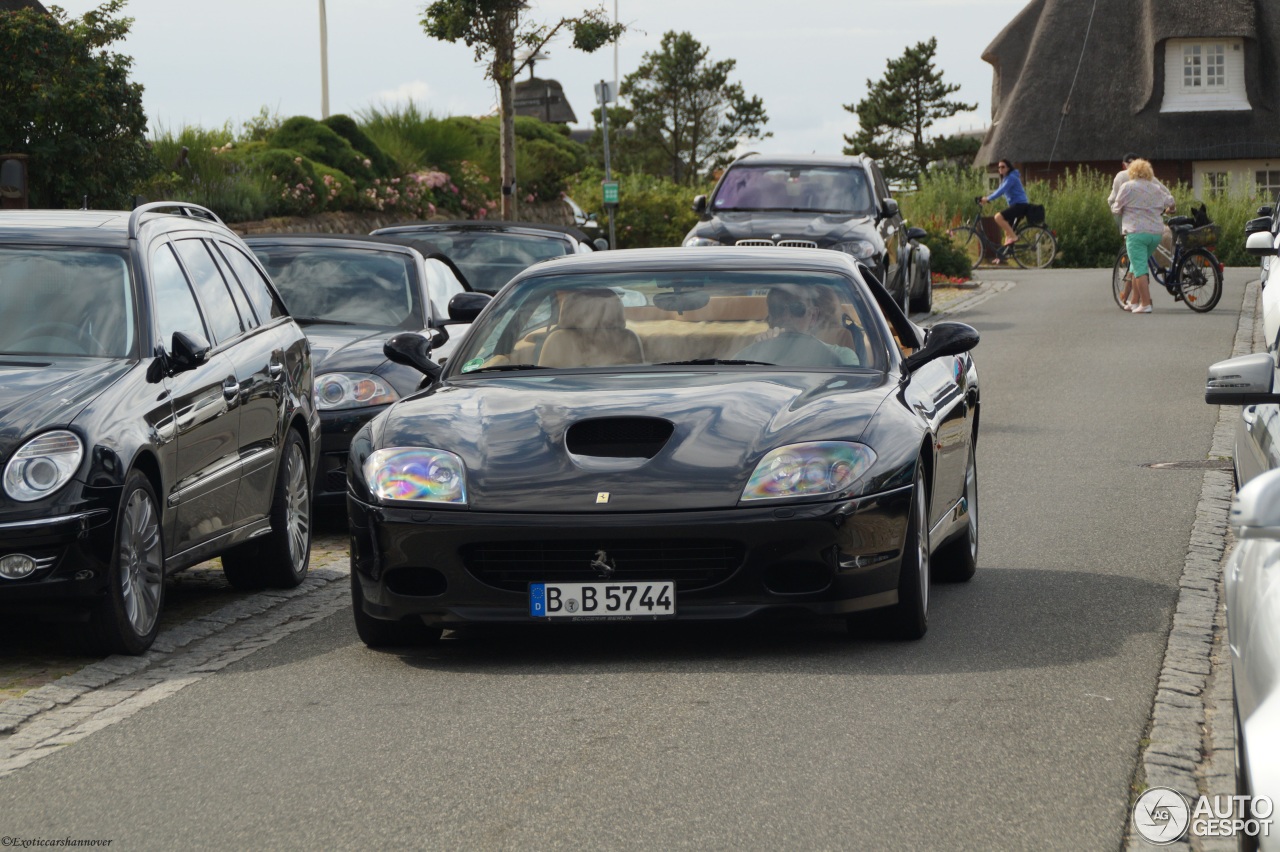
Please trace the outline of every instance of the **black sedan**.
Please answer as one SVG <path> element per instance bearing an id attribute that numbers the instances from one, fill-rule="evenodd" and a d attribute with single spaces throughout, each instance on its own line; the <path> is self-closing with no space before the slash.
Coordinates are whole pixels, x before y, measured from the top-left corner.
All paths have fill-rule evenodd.
<path id="1" fill-rule="evenodd" d="M 422 392 L 391 406 L 353 437 L 348 471 L 353 605 L 359 635 L 369 646 L 439 638 L 441 629 L 470 623 L 745 618 L 771 613 L 836 616 L 915 639 L 926 633 L 931 576 L 967 580 L 976 567 L 978 540 L 976 445 L 980 393 L 972 350 L 978 333 L 962 323 L 940 323 L 926 330 L 912 324 L 871 274 L 844 253 L 816 250 L 727 248 L 715 251 L 660 249 L 613 252 L 541 263 L 514 279 L 480 315 L 438 379 Z M 434 372 L 424 340 L 406 335 L 390 342 L 388 355 Z"/>
<path id="2" fill-rule="evenodd" d="M 323 427 L 319 474 L 314 485 L 317 506 L 341 505 L 345 496 L 346 457 L 352 433 L 391 403 L 418 390 L 425 378 L 419 370 L 389 361 L 383 353 L 383 344 L 394 334 L 411 329 L 435 335 L 437 358 L 443 362 L 466 326 L 449 320 L 448 305 L 455 296 L 471 293 L 467 281 L 450 259 L 424 244 L 421 250 L 393 239 L 353 235 L 305 234 L 269 234 L 249 236 L 245 240 L 271 276 L 292 314 L 305 331 L 312 347 L 317 403 Z"/>
<path id="3" fill-rule="evenodd" d="M 297 586 L 310 565 L 311 493 L 319 440 L 309 344 L 243 242 L 204 207 L 156 202 L 131 211 L 0 211 L 0 612 L 46 615 L 66 621 L 69 634 L 87 651 L 142 654 L 159 630 L 167 574 L 220 555 L 228 581 L 239 587 Z"/>
<path id="4" fill-rule="evenodd" d="M 575 227 L 523 222 L 466 220 L 410 223 L 378 229 L 373 234 L 426 245 L 431 250 L 440 251 L 453 260 L 478 292 L 494 294 L 515 275 L 529 266 L 543 260 L 607 249 L 609 244 L 601 237 L 593 238 Z"/>

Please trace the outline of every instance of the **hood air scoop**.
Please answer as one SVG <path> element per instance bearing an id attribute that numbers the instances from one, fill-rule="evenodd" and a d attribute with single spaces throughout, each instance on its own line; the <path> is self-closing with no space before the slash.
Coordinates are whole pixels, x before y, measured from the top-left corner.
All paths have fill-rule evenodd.
<path id="1" fill-rule="evenodd" d="M 569 452 L 581 456 L 612 458 L 652 458 L 661 450 L 673 433 L 673 424 L 660 418 L 644 417 L 615 417 L 584 420 L 572 425 L 567 432 L 566 441 Z"/>

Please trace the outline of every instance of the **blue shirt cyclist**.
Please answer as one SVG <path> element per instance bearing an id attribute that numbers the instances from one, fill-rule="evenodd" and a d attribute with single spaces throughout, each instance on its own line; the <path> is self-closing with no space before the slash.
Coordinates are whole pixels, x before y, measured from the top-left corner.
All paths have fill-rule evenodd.
<path id="1" fill-rule="evenodd" d="M 994 218 L 1004 234 L 1004 245 L 1008 246 L 1016 242 L 1016 233 L 1014 229 L 1018 222 L 1026 216 L 1029 210 L 1029 201 L 1018 172 L 1009 160 L 1001 159 L 996 167 L 1002 179 L 1000 184 L 994 192 L 980 200 L 984 203 L 1003 196 L 1009 204 L 1003 211 L 996 213 Z"/>

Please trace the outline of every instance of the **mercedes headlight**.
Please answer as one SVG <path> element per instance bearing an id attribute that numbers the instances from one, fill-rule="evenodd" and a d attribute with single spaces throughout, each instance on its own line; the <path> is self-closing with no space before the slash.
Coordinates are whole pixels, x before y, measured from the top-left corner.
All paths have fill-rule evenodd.
<path id="1" fill-rule="evenodd" d="M 724 245 L 720 241 L 705 237 L 695 236 L 691 236 L 684 241 L 683 246 L 688 247 L 715 246 L 719 246 Z"/>
<path id="2" fill-rule="evenodd" d="M 846 491 L 870 468 L 876 457 L 871 448 L 861 444 L 849 442 L 811 442 L 780 447 L 770 452 L 761 460 L 744 489 L 740 502 L 787 498 L 828 496 Z"/>
<path id="3" fill-rule="evenodd" d="M 465 467 L 460 457 L 453 453 L 436 449 L 396 447 L 378 450 L 369 455 L 363 464 L 363 473 L 368 490 L 376 499 L 388 501 L 407 501 L 465 506 L 467 502 Z"/>
<path id="4" fill-rule="evenodd" d="M 79 466 L 84 454 L 83 447 L 79 437 L 70 431 L 60 430 L 45 433 L 27 442 L 12 456 L 4 470 L 4 490 L 13 499 L 24 502 L 31 502 L 48 496 L 62 487 L 72 478 Z"/>
<path id="5" fill-rule="evenodd" d="M 317 377 L 315 381 L 315 394 L 318 407 L 322 410 L 336 410 L 390 404 L 399 398 L 397 393 L 381 378 L 375 375 L 360 373 L 327 373 Z"/>
<path id="6" fill-rule="evenodd" d="M 864 261 L 874 257 L 876 253 L 876 247 L 873 243 L 863 240 L 851 240 L 837 243 L 831 247 L 836 250 L 841 251 L 854 257 Z"/>

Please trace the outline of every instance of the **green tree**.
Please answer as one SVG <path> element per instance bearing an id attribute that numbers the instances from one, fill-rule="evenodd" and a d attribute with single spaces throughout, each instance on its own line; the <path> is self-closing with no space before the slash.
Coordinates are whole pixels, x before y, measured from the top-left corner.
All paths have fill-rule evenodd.
<path id="1" fill-rule="evenodd" d="M 145 142 L 146 117 L 142 107 L 142 87 L 128 80 L 132 58 L 106 50 L 109 45 L 126 37 L 133 19 L 117 17 L 126 0 L 109 0 L 80 18 L 68 21 L 66 13 L 55 5 L 49 14 L 34 9 L 0 12 L 0 151 L 28 154 L 29 202 L 33 207 L 79 207 L 85 197 L 96 207 L 123 207 L 154 165 Z"/>
<path id="2" fill-rule="evenodd" d="M 765 139 L 773 134 L 762 130 L 769 119 L 759 96 L 747 98 L 740 84 L 727 82 L 737 60 L 708 61 L 709 50 L 688 33 L 670 31 L 663 35 L 658 52 L 644 54 L 641 66 L 622 81 L 620 95 L 629 99 L 633 113 L 632 127 L 639 140 L 656 144 L 664 154 L 669 176 L 678 183 L 691 183 L 732 159 L 733 152 L 742 139 Z"/>
<path id="3" fill-rule="evenodd" d="M 668 158 L 662 149 L 660 141 L 651 134 L 643 137 L 635 125 L 635 112 L 627 106 L 608 106 L 610 162 L 611 171 L 618 174 L 644 174 L 656 176 L 669 175 L 671 170 Z M 586 144 L 592 164 L 602 170 L 604 165 L 603 148 L 604 136 L 602 110 L 598 105 L 593 112 L 595 129 Z"/>
<path id="4" fill-rule="evenodd" d="M 615 40 L 626 27 L 610 22 L 602 6 L 576 16 L 562 18 L 553 25 L 536 24 L 521 18 L 528 5 L 527 0 L 434 0 L 425 9 L 421 24 L 428 36 L 450 42 L 461 41 L 474 49 L 477 61 L 486 63 L 488 77 L 494 81 L 500 92 L 502 216 L 509 219 L 514 214 L 515 176 L 514 81 L 529 59 L 517 64 L 516 47 L 524 46 L 531 58 L 562 29 L 569 28 L 573 33 L 573 47 L 590 53 Z"/>
<path id="5" fill-rule="evenodd" d="M 844 108 L 858 116 L 860 130 L 853 136 L 844 136 L 846 154 L 861 153 L 877 159 L 889 180 L 913 183 L 935 161 L 956 158 L 969 148 L 976 154 L 976 144 L 959 137 L 927 137 L 926 132 L 937 120 L 976 109 L 977 105 L 947 99 L 961 87 L 943 82 L 943 74 L 933 66 L 937 43 L 936 37 L 906 49 L 902 56 L 888 61 L 885 75 L 878 81 L 867 80 L 868 95 L 855 105 L 846 104 Z"/>

